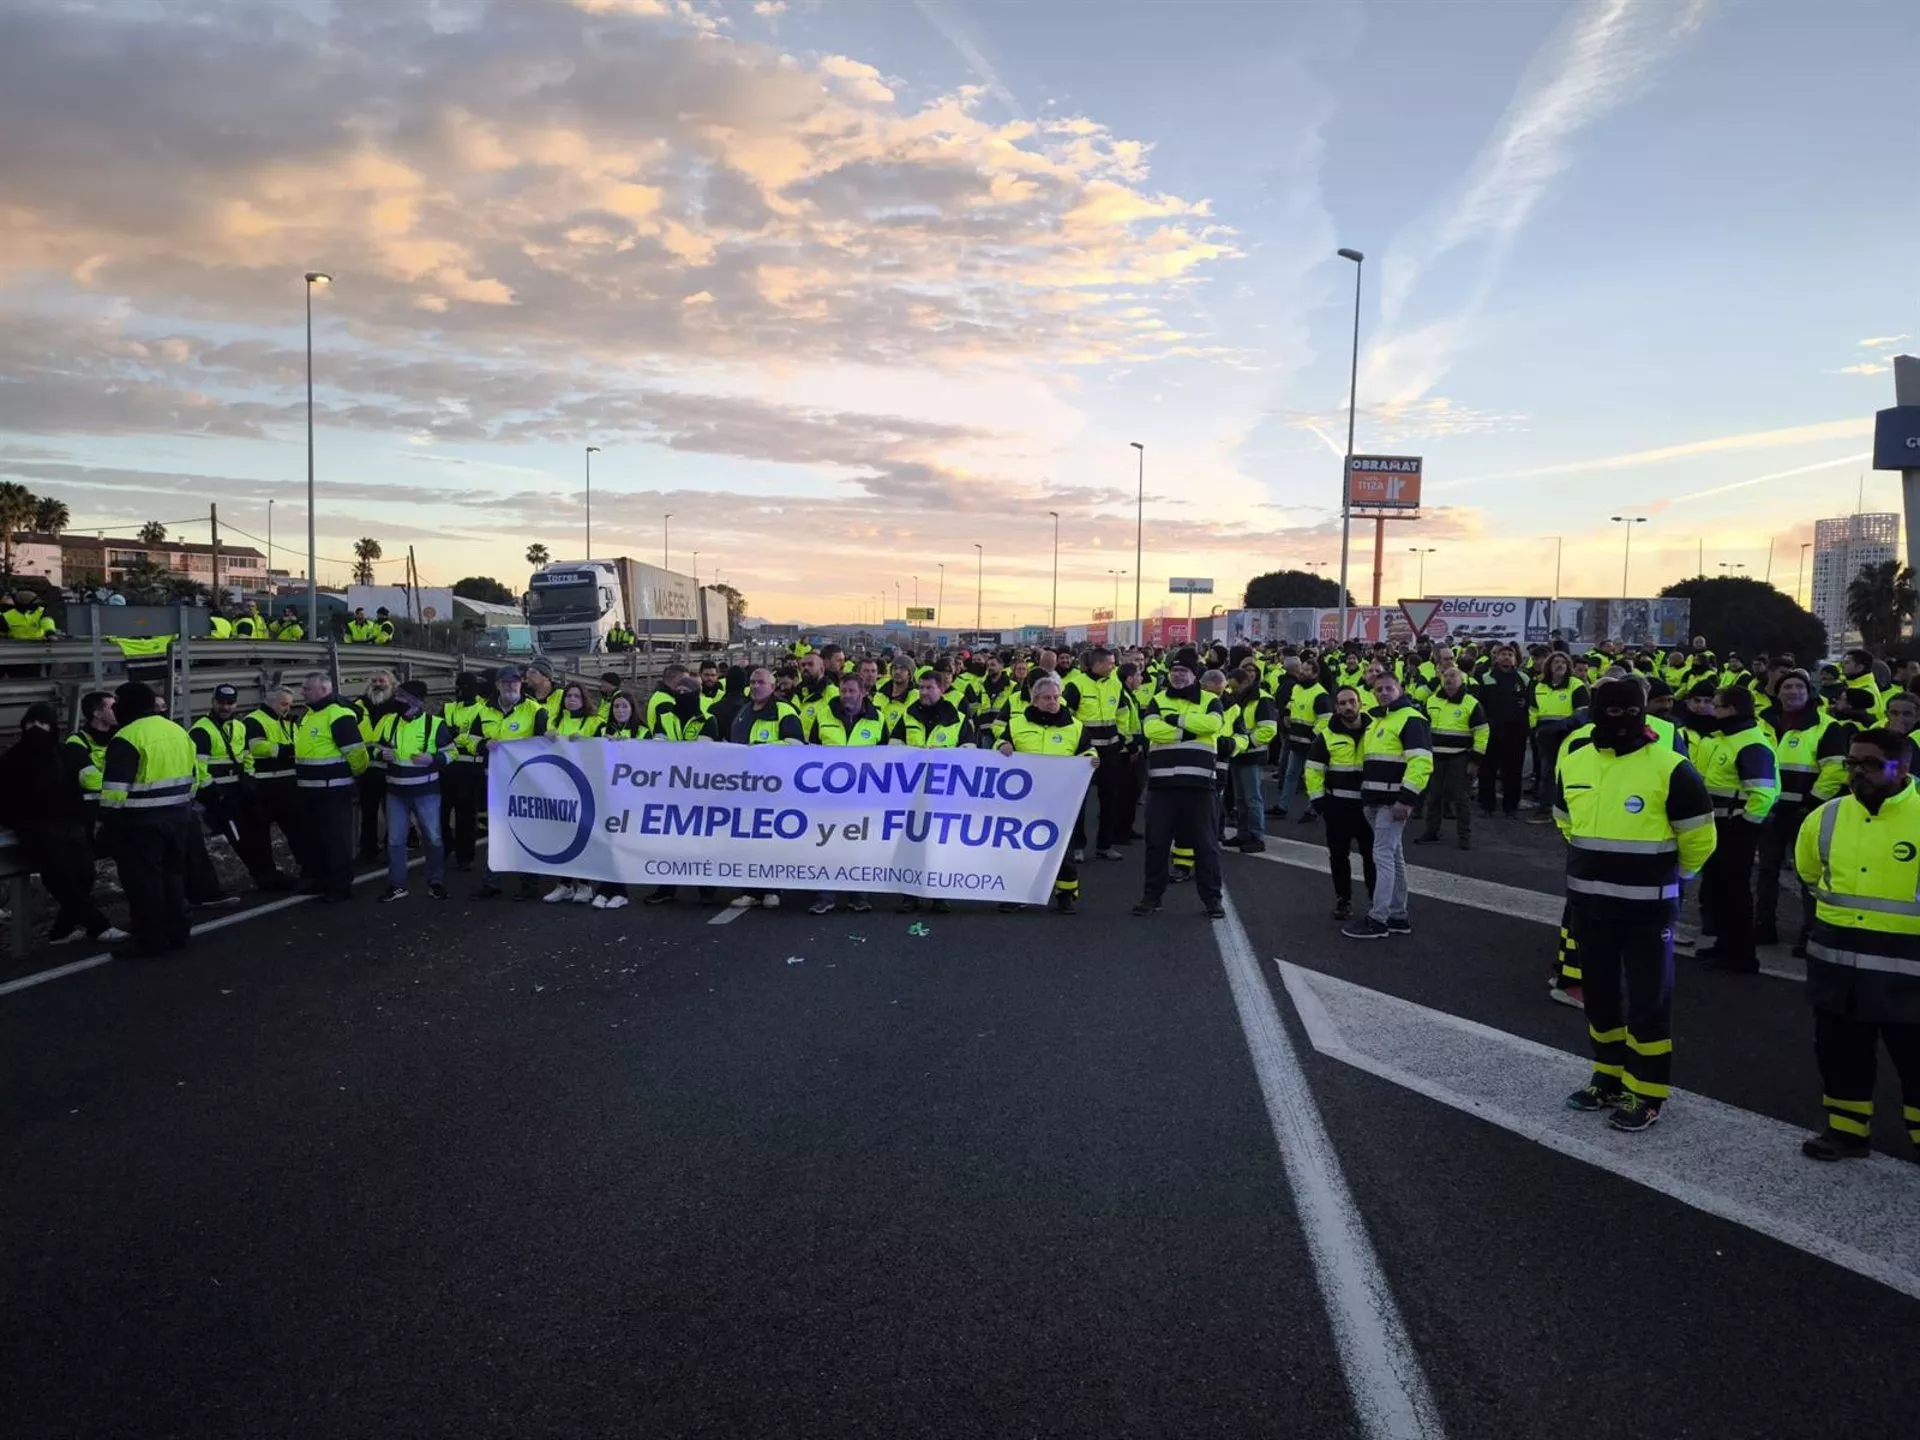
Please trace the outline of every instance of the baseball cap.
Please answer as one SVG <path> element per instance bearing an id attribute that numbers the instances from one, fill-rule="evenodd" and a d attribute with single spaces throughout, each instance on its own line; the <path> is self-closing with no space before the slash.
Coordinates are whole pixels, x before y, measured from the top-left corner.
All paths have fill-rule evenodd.
<path id="1" fill-rule="evenodd" d="M 495 677 L 496 683 L 513 682 L 518 682 L 523 678 L 520 670 L 510 665 L 499 669 Z"/>
<path id="2" fill-rule="evenodd" d="M 212 698 L 217 701 L 237 701 L 240 695 L 234 686 L 227 684 L 220 684 L 213 689 Z"/>

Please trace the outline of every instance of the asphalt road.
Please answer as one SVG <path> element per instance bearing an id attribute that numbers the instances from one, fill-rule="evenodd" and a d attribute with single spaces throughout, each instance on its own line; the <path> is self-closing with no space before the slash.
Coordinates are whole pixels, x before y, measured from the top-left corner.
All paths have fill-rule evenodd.
<path id="1" fill-rule="evenodd" d="M 1082 915 L 740 913 L 685 902 L 663 911 L 454 901 L 296 905 L 224 926 L 174 961 L 97 966 L 0 994 L 4 1351 L 0 1425 L 8 1436 L 1335 1436 L 1381 1434 L 1377 1393 L 1398 1384 L 1429 1397 L 1432 1432 L 1461 1437 L 1910 1436 L 1920 1301 L 1905 1291 L 1317 1051 L 1275 960 L 1558 1050 L 1581 1049 L 1582 1017 L 1544 1001 L 1552 929 L 1472 905 L 1416 898 L 1414 936 L 1367 946 L 1339 938 L 1324 874 L 1234 854 L 1228 887 L 1258 971 L 1257 995 L 1235 991 L 1220 935 L 1184 887 L 1153 920 L 1130 919 L 1138 862 L 1089 865 Z M 1816 1123 L 1819 1089 L 1798 985 L 1684 971 L 1679 982 L 1676 1082 L 1771 1122 Z M 1492 821 L 1477 852 L 1423 846 L 1415 862 L 1544 891 L 1555 873 L 1552 834 Z M 1329 1315 L 1335 1289 L 1371 1263 L 1382 1348 Z M 1351 1196 L 1360 1250 L 1330 1246 L 1314 1203 Z M 1325 1129 L 1330 1174 L 1295 1149 L 1303 1113 Z M 84 957 L 70 948 L 18 958 L 0 982 Z M 1683 1098 L 1661 1130 L 1617 1144 L 1685 1141 Z M 1295 1055 L 1305 1085 L 1275 1086 L 1274 1046 Z M 1841 1171 L 1829 1204 L 1844 1211 L 1865 1179 Z M 1398 1333 L 1415 1374 L 1388 1363 Z M 1248 1007 L 1279 1016 L 1263 1039 Z M 1911 1178 L 1879 1158 L 1876 1180 Z"/>

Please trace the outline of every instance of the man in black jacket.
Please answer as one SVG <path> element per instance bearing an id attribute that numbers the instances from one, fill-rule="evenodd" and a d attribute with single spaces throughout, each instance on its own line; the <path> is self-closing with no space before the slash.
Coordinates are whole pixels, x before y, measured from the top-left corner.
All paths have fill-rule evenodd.
<path id="1" fill-rule="evenodd" d="M 78 774 L 90 762 L 86 748 L 63 744 L 55 732 L 56 712 L 48 702 L 36 702 L 25 711 L 19 741 L 0 758 L 0 822 L 16 832 L 29 865 L 36 871 L 59 907 L 48 940 L 58 945 L 81 937 L 106 943 L 127 940 L 128 934 L 114 927 L 91 900 L 96 868 L 89 833 L 92 817 Z"/>
<path id="2" fill-rule="evenodd" d="M 1517 812 L 1521 794 L 1523 764 L 1529 737 L 1529 681 L 1517 668 L 1514 647 L 1505 644 L 1495 647 L 1491 666 L 1480 682 L 1477 693 L 1489 724 L 1488 749 L 1479 772 L 1479 805 L 1489 817 L 1494 814 L 1497 779 L 1501 811 L 1510 818 Z"/>

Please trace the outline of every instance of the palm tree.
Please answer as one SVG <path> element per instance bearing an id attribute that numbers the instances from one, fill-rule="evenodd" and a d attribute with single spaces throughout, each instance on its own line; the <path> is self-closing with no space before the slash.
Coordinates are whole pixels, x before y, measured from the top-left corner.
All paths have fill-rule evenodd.
<path id="1" fill-rule="evenodd" d="M 548 548 L 537 542 L 530 545 L 526 552 L 526 559 L 529 564 L 537 569 L 547 564 L 550 558 Z"/>
<path id="2" fill-rule="evenodd" d="M 1914 617 L 1917 599 L 1912 571 L 1895 559 L 1864 566 L 1848 587 L 1846 601 L 1847 618 L 1860 632 L 1863 644 L 1872 649 L 1884 649 L 1896 643 L 1908 622 Z"/>
<path id="3" fill-rule="evenodd" d="M 167 540 L 167 528 L 162 522 L 150 521 L 142 525 L 137 533 L 137 537 L 141 544 L 147 546 L 158 546 Z"/>
<path id="4" fill-rule="evenodd" d="M 356 561 L 352 571 L 355 584 L 370 585 L 374 582 L 373 563 L 382 557 L 382 546 L 378 541 L 369 537 L 363 537 L 355 542 L 353 548 Z"/>
<path id="5" fill-rule="evenodd" d="M 35 498 L 25 486 L 14 482 L 0 482 L 0 562 L 0 568 L 10 575 L 13 569 L 13 539 L 16 532 L 23 531 L 32 523 Z"/>
<path id="6" fill-rule="evenodd" d="M 69 508 L 66 503 L 52 497 L 36 497 L 33 514 L 32 527 L 35 532 L 56 536 L 69 527 L 71 520 Z"/>

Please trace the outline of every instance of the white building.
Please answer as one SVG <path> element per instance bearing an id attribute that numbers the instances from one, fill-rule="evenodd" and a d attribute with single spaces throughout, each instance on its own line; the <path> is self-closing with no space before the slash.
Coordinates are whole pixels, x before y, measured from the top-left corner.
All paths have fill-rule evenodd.
<path id="1" fill-rule="evenodd" d="M 1817 521 L 1815 526 L 1811 610 L 1826 626 L 1830 652 L 1857 641 L 1857 630 L 1847 618 L 1847 589 L 1864 567 L 1898 559 L 1901 540 L 1901 516 L 1896 513 L 1866 513 Z"/>

